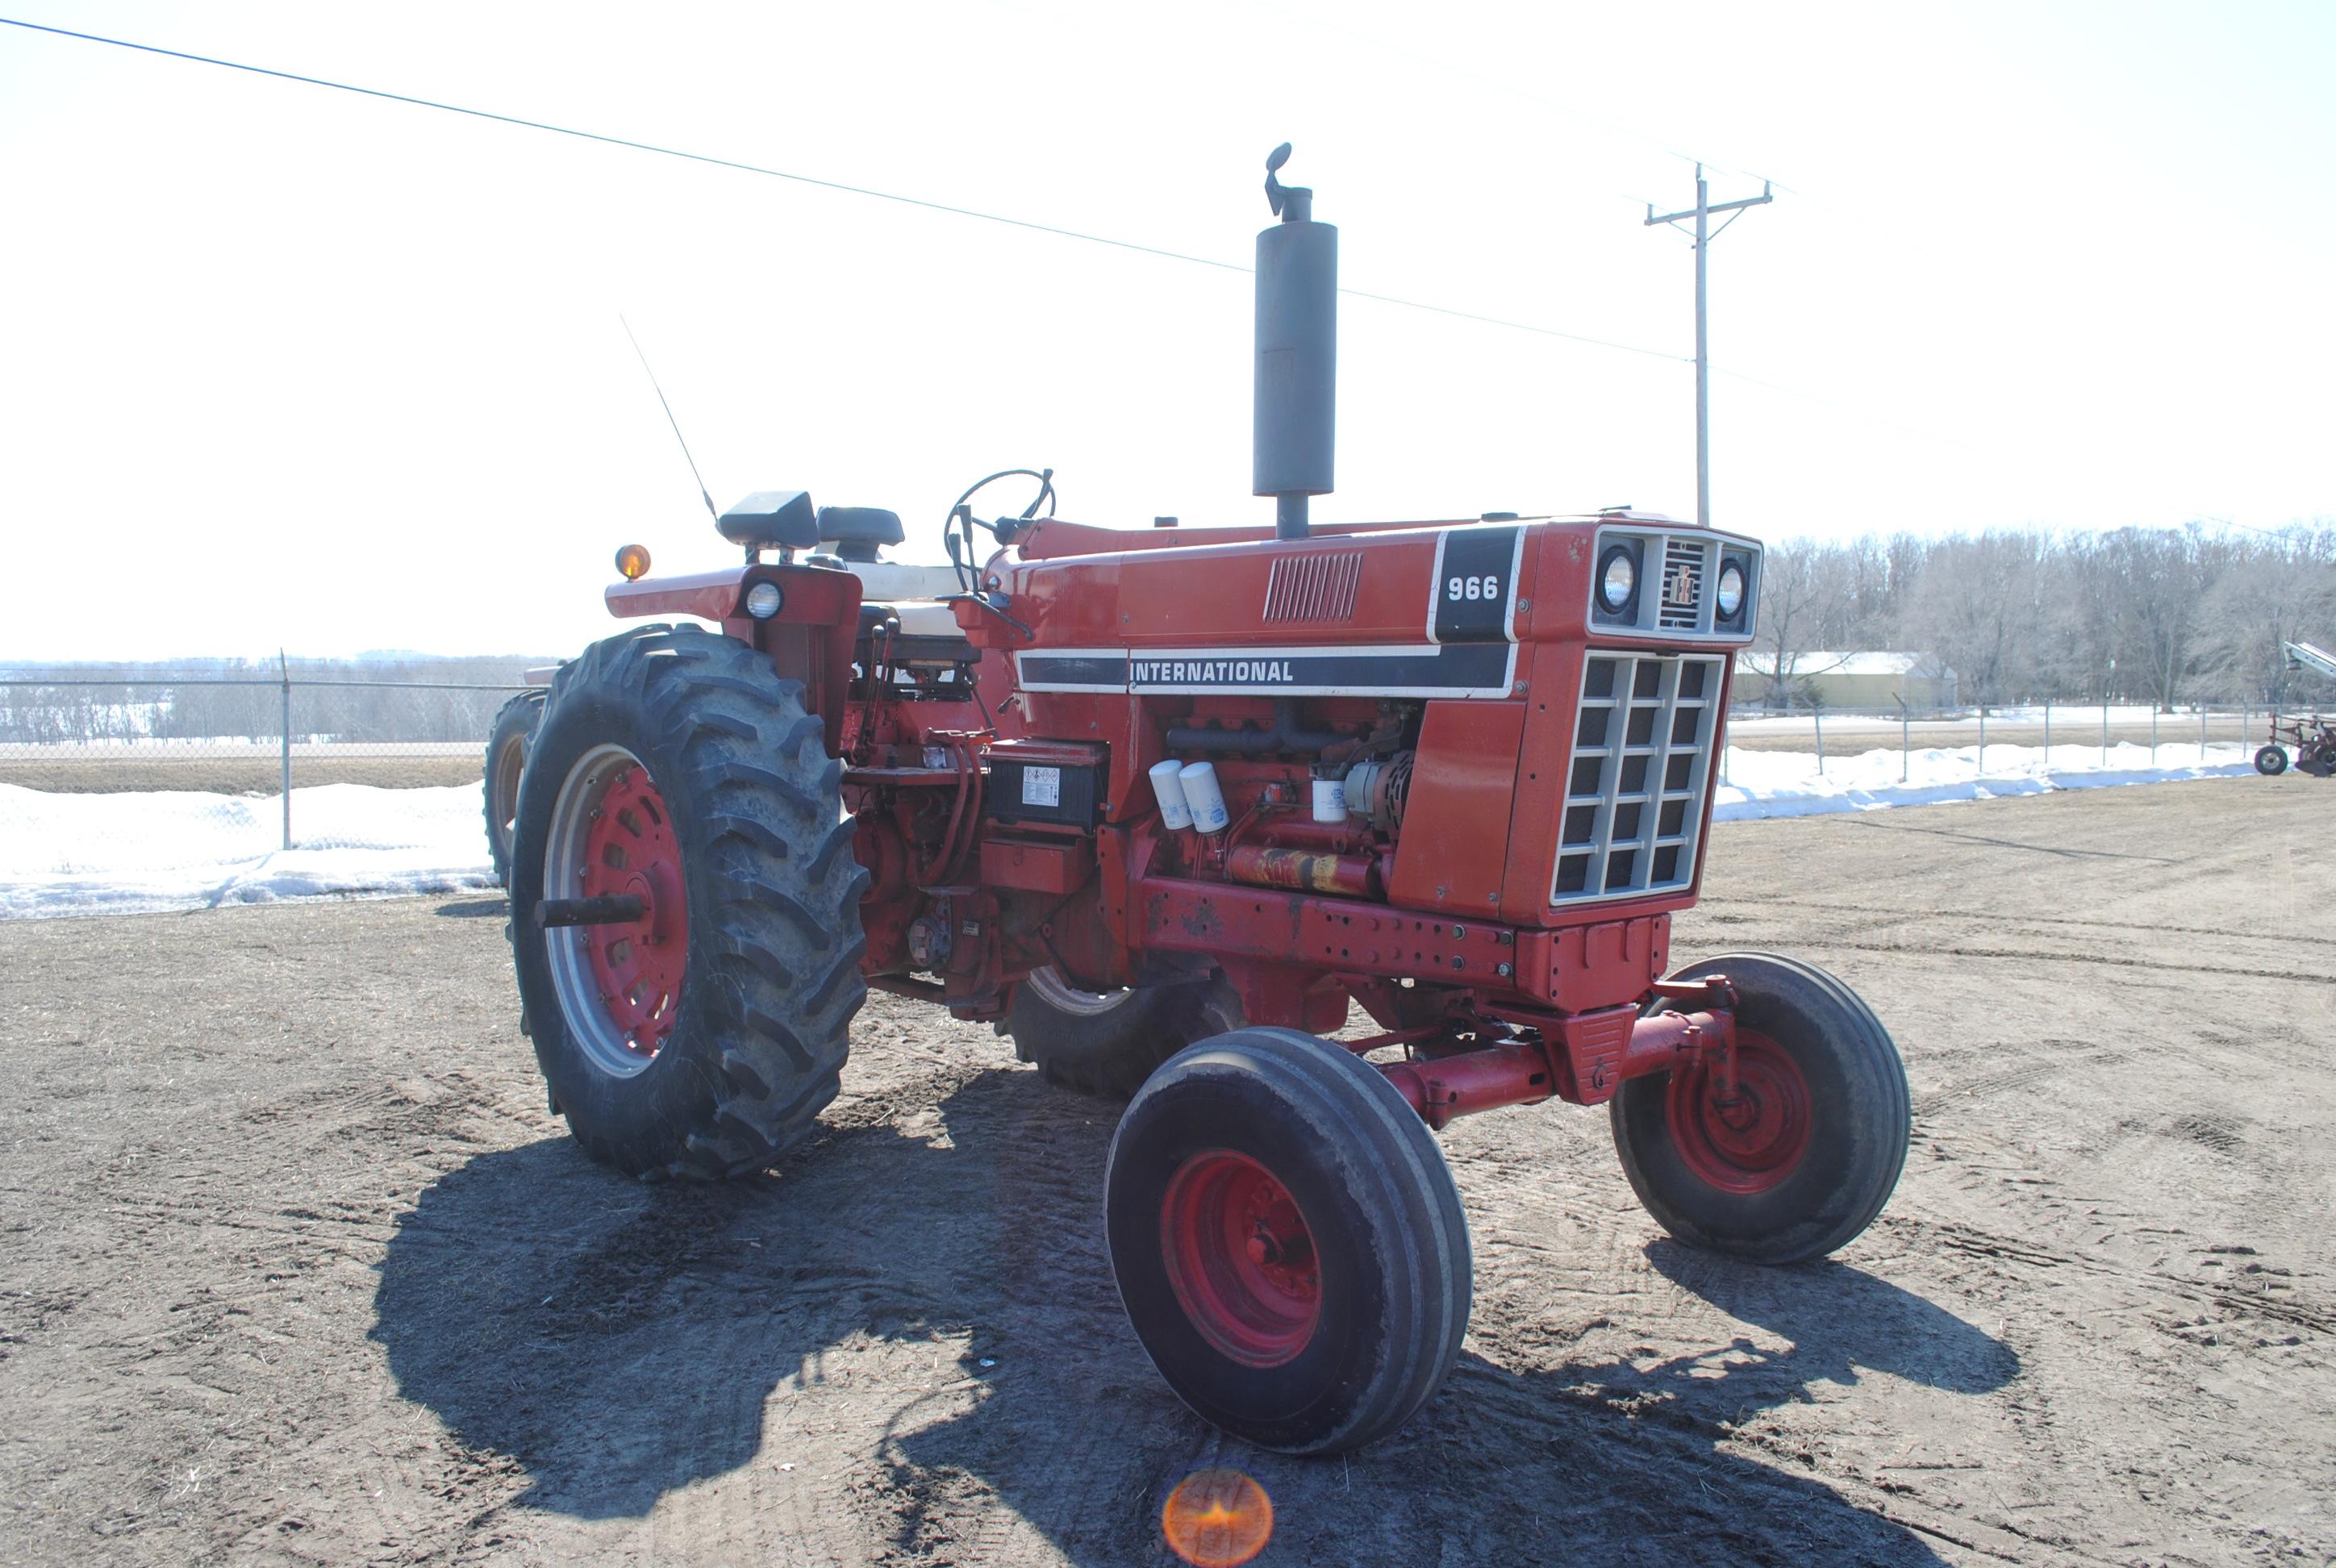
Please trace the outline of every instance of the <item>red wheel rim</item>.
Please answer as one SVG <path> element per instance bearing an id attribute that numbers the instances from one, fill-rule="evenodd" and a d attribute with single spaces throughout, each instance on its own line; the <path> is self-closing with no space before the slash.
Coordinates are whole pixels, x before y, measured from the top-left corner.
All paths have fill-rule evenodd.
<path id="1" fill-rule="evenodd" d="M 1177 1168 L 1162 1205 L 1162 1243 L 1170 1285 L 1187 1317 L 1210 1345 L 1238 1363 L 1255 1368 L 1276 1367 L 1295 1359 L 1310 1340 L 1320 1314 L 1319 1265 L 1309 1228 L 1290 1193 L 1262 1164 L 1242 1154 L 1215 1149 L 1192 1155 Z"/>
<path id="2" fill-rule="evenodd" d="M 1728 1193 L 1748 1195 L 1768 1191 L 1786 1180 L 1805 1156 L 1813 1123 L 1807 1086 L 1796 1062 L 1768 1037 L 1737 1025 L 1734 1095 L 1724 1095 L 1718 1074 L 1702 1061 L 1670 1071 L 1665 1108 L 1672 1143 L 1691 1172 L 1709 1185 Z"/>
<path id="3" fill-rule="evenodd" d="M 613 774 L 589 816 L 579 896 L 629 895 L 642 899 L 645 912 L 637 922 L 581 927 L 580 935 L 604 1010 L 628 1050 L 645 1057 L 655 1057 L 672 1030 L 686 965 L 687 926 L 680 849 L 665 803 L 645 768 L 628 765 Z"/>

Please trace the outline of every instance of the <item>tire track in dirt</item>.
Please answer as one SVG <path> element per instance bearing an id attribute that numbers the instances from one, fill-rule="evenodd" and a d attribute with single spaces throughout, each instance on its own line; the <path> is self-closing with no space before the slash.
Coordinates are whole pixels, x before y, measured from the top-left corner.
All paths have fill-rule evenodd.
<path id="1" fill-rule="evenodd" d="M 2093 1047 L 2078 1041 L 2046 1037 L 2031 1048 L 2068 1051 L 2070 1055 L 2029 1060 L 2003 1069 L 1914 1095 L 1913 1111 L 1918 1119 L 1959 1100 L 1987 1098 L 2029 1086 L 2050 1076 L 2129 1061 L 2136 1053 L 2123 1048 Z"/>
<path id="2" fill-rule="evenodd" d="M 1876 1225 L 1900 1237 L 1920 1239 L 1964 1254 L 2048 1270 L 2066 1268 L 2098 1277 L 2121 1281 L 2163 1295 L 2166 1291 L 2324 1334 L 2336 1334 L 2336 1304 L 2324 1304 L 2304 1296 L 2282 1300 L 2263 1290 L 2223 1286 L 2160 1270 L 2136 1268 L 1993 1232 L 1961 1222 L 1885 1214 Z M 2204 1251 L 2230 1251 L 2210 1247 Z"/>
<path id="3" fill-rule="evenodd" d="M 2024 962 L 2068 963 L 2155 972 L 2293 982 L 2319 986 L 2336 986 L 2336 974 L 2191 964 L 2104 953 L 2059 953 L 2031 950 L 1979 948 L 1965 946 L 1920 947 L 1853 940 L 1843 937 L 1818 936 L 1811 938 L 1809 945 L 1834 950 L 1892 954 L 1897 956 L 1974 959 Z"/>
<path id="4" fill-rule="evenodd" d="M 2264 931 L 2155 922 L 2106 920 L 2094 917 L 2045 915 L 2029 911 L 2010 912 L 1874 906 L 1777 896 L 1761 898 L 1761 905 L 1816 912 L 1942 921 L 1963 920 L 2000 926 L 2058 925 L 2144 932 L 2153 935 L 2198 936 L 2336 949 L 2336 939 L 2289 931 Z M 1716 901 L 1713 908 L 1727 909 L 1726 901 Z"/>

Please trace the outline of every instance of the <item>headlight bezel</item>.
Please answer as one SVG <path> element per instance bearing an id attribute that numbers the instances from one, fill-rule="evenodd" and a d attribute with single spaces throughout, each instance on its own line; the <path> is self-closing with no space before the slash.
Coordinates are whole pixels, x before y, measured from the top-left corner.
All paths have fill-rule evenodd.
<path id="1" fill-rule="evenodd" d="M 1592 586 L 1594 602 L 1603 616 L 1619 619 L 1630 619 L 1638 600 L 1641 577 L 1639 548 L 1630 541 L 1620 540 L 1611 542 L 1601 551 Z M 1622 590 L 1618 599 L 1610 592 L 1615 582 L 1617 567 L 1622 570 Z"/>
<path id="2" fill-rule="evenodd" d="M 784 607 L 784 593 L 780 584 L 774 580 L 764 579 L 751 584 L 742 597 L 742 608 L 750 618 L 758 620 L 768 620 L 777 616 Z"/>
<path id="3" fill-rule="evenodd" d="M 1748 589 L 1748 576 L 1741 560 L 1732 556 L 1723 557 L 1714 587 L 1713 608 L 1716 622 L 1733 623 L 1738 619 L 1746 605 Z M 1733 600 L 1731 604 L 1731 579 L 1733 589 Z"/>

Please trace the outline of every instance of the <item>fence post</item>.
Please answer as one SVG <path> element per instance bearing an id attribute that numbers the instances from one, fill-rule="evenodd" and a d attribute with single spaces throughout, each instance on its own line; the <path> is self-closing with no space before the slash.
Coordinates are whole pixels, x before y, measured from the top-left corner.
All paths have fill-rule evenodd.
<path id="1" fill-rule="evenodd" d="M 288 852 L 293 846 L 291 818 L 292 775 L 291 771 L 292 725 L 291 686 L 288 676 L 288 662 L 279 648 L 279 668 L 281 700 L 280 752 L 281 772 L 282 848 Z"/>
<path id="2" fill-rule="evenodd" d="M 2201 721 L 2199 747 L 2200 751 L 2199 765 L 2205 766 L 2207 741 L 2207 708 L 2202 701 L 2200 708 L 2200 716 Z"/>
<path id="3" fill-rule="evenodd" d="M 2153 700 L 2152 708 L 2150 739 L 2150 759 L 2152 766 L 2156 765 L 2158 744 L 2158 705 Z"/>
<path id="4" fill-rule="evenodd" d="M 1979 730 L 1977 768 L 1979 775 L 1983 777 L 1984 773 L 1985 733 L 1986 713 L 1982 703 L 1978 708 L 1978 726 Z"/>
<path id="5" fill-rule="evenodd" d="M 1899 699 L 1902 711 L 1902 784 L 1909 781 L 1911 744 L 1910 732 L 1910 712 L 1903 698 Z"/>
<path id="6" fill-rule="evenodd" d="M 2046 755 L 2045 760 L 2048 768 L 2049 764 L 2049 754 L 2051 744 L 2051 703 L 2048 698 L 2043 705 L 2043 745 Z"/>
<path id="7" fill-rule="evenodd" d="M 1814 706 L 1812 712 L 1815 725 L 1817 768 L 1820 777 L 1825 774 L 1825 752 L 1822 729 L 1822 706 Z"/>
<path id="8" fill-rule="evenodd" d="M 2108 759 L 2109 743 L 2109 704 L 2105 696 L 2103 705 L 2102 718 L 2101 765 L 2105 769 Z"/>

